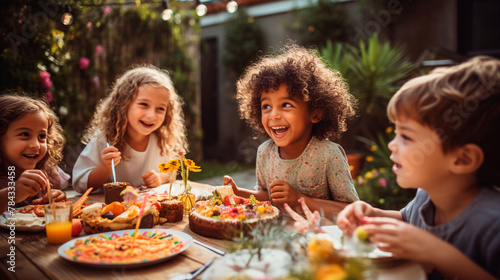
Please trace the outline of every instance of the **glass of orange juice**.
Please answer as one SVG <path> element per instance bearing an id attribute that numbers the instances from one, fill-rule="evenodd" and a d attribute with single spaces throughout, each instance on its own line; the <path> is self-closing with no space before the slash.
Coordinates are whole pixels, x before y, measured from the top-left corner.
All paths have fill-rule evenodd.
<path id="1" fill-rule="evenodd" d="M 46 228 L 47 242 L 51 244 L 59 244 L 67 242 L 71 239 L 72 227 L 72 202 L 62 202 L 58 203 L 48 204 L 44 206 L 45 215 L 46 223 Z"/>

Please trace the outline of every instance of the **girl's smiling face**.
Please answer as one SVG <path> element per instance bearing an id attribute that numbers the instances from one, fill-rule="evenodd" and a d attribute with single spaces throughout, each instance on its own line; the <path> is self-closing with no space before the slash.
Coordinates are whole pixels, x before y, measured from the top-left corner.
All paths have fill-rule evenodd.
<path id="1" fill-rule="evenodd" d="M 127 128 L 127 135 L 132 138 L 136 138 L 138 136 L 147 136 L 156 130 L 162 125 L 165 118 L 167 108 L 169 100 L 169 93 L 167 89 L 163 87 L 156 87 L 145 85 L 140 87 L 135 98 L 130 105 L 127 114 L 128 123 Z"/>
<path id="2" fill-rule="evenodd" d="M 394 163 L 392 170 L 397 176 L 397 183 L 403 188 L 420 188 L 427 189 L 429 186 L 442 185 L 449 180 L 450 173 L 448 167 L 453 163 L 454 159 L 450 152 L 446 154 L 443 151 L 440 137 L 434 130 L 406 117 L 395 122 L 396 126 L 396 137 L 387 145 L 392 153 L 390 158 Z"/>
<path id="3" fill-rule="evenodd" d="M 312 136 L 312 132 L 313 124 L 320 121 L 320 114 L 311 112 L 307 103 L 303 100 L 299 98 L 293 98 L 289 96 L 288 90 L 286 84 L 281 84 L 276 91 L 272 90 L 262 93 L 261 98 L 261 111 L 262 123 L 267 133 L 273 140 L 280 149 L 280 156 L 285 159 L 290 159 L 298 157 L 308 144 Z"/>
<path id="4" fill-rule="evenodd" d="M 11 123 L 4 135 L 1 136 L 1 144 L 0 149 L 2 157 L 2 163 L 5 167 L 12 166 L 16 166 L 16 174 L 19 174 L 25 170 L 34 169 L 39 161 L 42 160 L 47 152 L 47 144 L 48 120 L 41 111 L 29 113 L 23 115 Z"/>

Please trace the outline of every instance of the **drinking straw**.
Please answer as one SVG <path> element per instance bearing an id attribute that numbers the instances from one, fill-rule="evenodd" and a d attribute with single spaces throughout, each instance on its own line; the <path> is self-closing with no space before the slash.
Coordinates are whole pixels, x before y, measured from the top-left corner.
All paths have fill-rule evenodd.
<path id="1" fill-rule="evenodd" d="M 47 182 L 47 190 L 48 200 L 50 205 L 53 205 L 53 199 L 51 191 L 51 187 L 49 182 Z"/>
<path id="2" fill-rule="evenodd" d="M 137 232 L 140 225 L 143 214 L 147 201 L 149 194 L 146 193 L 144 196 L 144 199 L 140 209 L 139 216 L 137 221 L 135 230 L 133 236 L 136 237 L 137 237 Z"/>
<path id="3" fill-rule="evenodd" d="M 111 159 L 112 165 L 112 170 L 113 178 L 115 183 L 117 182 L 116 177 L 115 169 L 114 165 L 114 161 L 115 160 Z M 110 142 L 106 142 L 108 148 L 110 146 L 109 143 Z"/>
<path id="4" fill-rule="evenodd" d="M 47 182 L 47 193 L 50 207 L 52 211 L 53 219 L 54 221 L 55 219 L 55 206 L 53 202 L 53 198 L 52 196 L 50 182 Z"/>

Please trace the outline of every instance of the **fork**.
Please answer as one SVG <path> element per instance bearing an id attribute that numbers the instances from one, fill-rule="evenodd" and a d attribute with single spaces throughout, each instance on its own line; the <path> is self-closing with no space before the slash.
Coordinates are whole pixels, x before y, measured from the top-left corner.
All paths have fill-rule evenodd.
<path id="1" fill-rule="evenodd" d="M 209 260 L 199 268 L 189 273 L 183 274 L 176 274 L 169 277 L 169 280 L 189 280 L 193 279 L 203 272 L 206 268 L 211 265 L 212 262 L 214 261 L 215 257 L 213 257 Z"/>

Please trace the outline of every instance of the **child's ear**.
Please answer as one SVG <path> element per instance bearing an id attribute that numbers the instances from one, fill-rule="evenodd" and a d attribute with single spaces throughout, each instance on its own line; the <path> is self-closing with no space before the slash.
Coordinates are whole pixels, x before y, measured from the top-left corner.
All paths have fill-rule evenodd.
<path id="1" fill-rule="evenodd" d="M 469 143 L 459 148 L 455 151 L 456 157 L 452 167 L 453 171 L 459 174 L 463 174 L 476 172 L 482 164 L 484 160 L 484 154 L 482 149 L 476 144 Z"/>
<path id="2" fill-rule="evenodd" d="M 315 109 L 311 114 L 311 122 L 313 123 L 317 123 L 321 121 L 323 117 L 323 111 L 319 109 Z"/>

